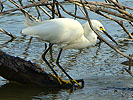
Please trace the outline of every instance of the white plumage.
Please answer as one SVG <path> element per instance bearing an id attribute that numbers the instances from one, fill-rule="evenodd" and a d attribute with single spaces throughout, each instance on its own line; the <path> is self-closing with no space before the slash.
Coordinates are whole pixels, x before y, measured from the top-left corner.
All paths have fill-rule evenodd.
<path id="1" fill-rule="evenodd" d="M 70 77 L 61 66 L 59 63 L 59 59 L 61 55 L 63 49 L 79 49 L 87 47 L 92 45 L 96 43 L 97 37 L 97 36 L 94 32 L 90 27 L 90 26 L 87 21 L 86 23 L 82 25 L 77 21 L 73 19 L 67 18 L 60 18 L 54 19 L 38 22 L 33 22 L 29 20 L 27 16 L 26 15 L 25 25 L 28 27 L 22 30 L 22 34 L 27 35 L 34 37 L 37 37 L 41 39 L 50 43 L 51 43 L 49 47 L 49 48 L 46 49 L 42 56 L 42 57 L 45 62 L 53 72 L 54 74 L 57 78 L 60 84 L 62 84 L 63 79 L 60 79 L 58 75 L 50 64 L 46 59 L 45 57 L 50 48 L 52 48 L 53 44 L 56 44 L 60 46 L 61 48 L 58 56 L 56 62 L 57 66 L 63 71 L 70 80 L 70 81 L 72 84 L 75 83 L 79 86 L 81 85 L 75 80 Z M 110 39 L 116 43 L 116 41 L 112 39 L 112 37 L 108 35 L 103 26 L 99 21 L 95 20 L 91 20 L 91 22 L 95 30 L 99 31 L 106 34 Z"/>
<path id="2" fill-rule="evenodd" d="M 88 22 L 82 25 L 77 21 L 73 19 L 67 18 L 56 18 L 58 19 L 53 19 L 45 21 L 39 22 L 35 22 L 32 24 L 30 23 L 31 26 L 28 27 L 22 30 L 22 34 L 27 35 L 29 35 L 33 37 L 37 37 L 45 41 L 49 42 L 53 44 L 59 44 L 64 49 L 78 49 L 87 47 L 94 44 L 95 43 L 97 39 L 97 35 L 93 32 L 88 23 Z M 91 22 L 94 28 L 99 31 L 102 32 L 103 32 L 104 28 L 102 24 L 99 21 L 95 20 L 91 20 Z"/>

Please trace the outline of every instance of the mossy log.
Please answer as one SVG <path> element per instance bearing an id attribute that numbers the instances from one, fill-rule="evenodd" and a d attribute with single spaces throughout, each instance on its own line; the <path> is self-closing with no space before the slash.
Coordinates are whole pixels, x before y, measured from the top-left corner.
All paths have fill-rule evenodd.
<path id="1" fill-rule="evenodd" d="M 18 82 L 24 84 L 34 85 L 37 86 L 49 87 L 53 88 L 51 87 L 62 88 L 69 88 L 73 86 L 70 84 L 63 83 L 60 85 L 58 81 L 55 77 L 50 74 L 46 73 L 40 66 L 36 64 L 31 62 L 32 61 L 25 61 L 25 60 L 18 57 L 15 57 L 7 54 L 1 50 L 0 51 L 0 75 L 4 78 L 8 80 L 10 81 L 8 82 L 13 81 Z"/>

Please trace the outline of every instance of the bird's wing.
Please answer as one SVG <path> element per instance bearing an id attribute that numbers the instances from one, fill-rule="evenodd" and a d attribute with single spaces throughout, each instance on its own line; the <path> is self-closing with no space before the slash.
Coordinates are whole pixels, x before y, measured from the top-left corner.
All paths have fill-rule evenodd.
<path id="1" fill-rule="evenodd" d="M 43 40 L 53 43 L 66 43 L 64 42 L 69 43 L 70 41 L 74 41 L 72 40 L 79 38 L 84 31 L 81 24 L 79 22 L 72 19 L 61 18 L 59 19 L 45 21 L 42 23 L 41 21 L 41 23 L 34 26 L 29 27 L 22 30 L 22 33 L 26 35 L 29 35 L 33 37 L 38 37 Z"/>

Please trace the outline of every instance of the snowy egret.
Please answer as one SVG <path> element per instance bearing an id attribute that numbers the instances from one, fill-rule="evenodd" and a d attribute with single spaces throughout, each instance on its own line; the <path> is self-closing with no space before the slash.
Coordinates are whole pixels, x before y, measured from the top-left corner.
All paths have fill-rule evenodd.
<path id="1" fill-rule="evenodd" d="M 57 78 L 60 79 L 58 75 L 54 70 L 53 68 L 46 59 L 45 57 L 50 48 L 55 44 L 59 45 L 60 50 L 56 62 L 57 66 L 63 71 L 70 80 L 70 82 L 75 83 L 79 85 L 79 83 L 75 80 L 70 77 L 61 66 L 59 63 L 60 55 L 61 57 L 62 50 L 69 49 L 80 49 L 85 48 L 92 45 L 96 43 L 97 37 L 97 36 L 94 32 L 90 27 L 90 26 L 87 21 L 86 23 L 82 25 L 77 21 L 73 19 L 67 18 L 55 18 L 57 19 L 53 19 L 40 22 L 36 22 L 31 25 L 31 23 L 28 24 L 32 26 L 30 26 L 22 30 L 22 34 L 27 35 L 34 37 L 37 37 L 45 41 L 50 43 L 50 44 L 49 48 L 47 48 L 42 56 L 42 57 L 45 62 L 51 69 Z M 95 30 L 99 31 L 106 34 L 112 41 L 116 43 L 116 41 L 109 35 L 108 35 L 103 26 L 99 21 L 95 20 L 91 20 L 91 22 Z M 29 23 L 27 22 L 26 22 L 27 24 Z M 61 82 L 60 83 L 61 85 Z"/>

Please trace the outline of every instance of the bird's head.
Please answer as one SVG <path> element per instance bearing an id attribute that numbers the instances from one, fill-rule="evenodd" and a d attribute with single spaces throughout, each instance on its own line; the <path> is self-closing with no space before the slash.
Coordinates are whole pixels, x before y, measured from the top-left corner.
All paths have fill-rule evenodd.
<path id="1" fill-rule="evenodd" d="M 93 26 L 93 27 L 95 30 L 103 33 L 104 30 L 105 32 L 105 30 L 102 24 L 97 20 L 91 20 L 91 22 Z"/>
<path id="2" fill-rule="evenodd" d="M 119 44 L 108 34 L 105 30 L 105 29 L 101 23 L 97 20 L 91 20 L 92 25 L 96 31 L 97 31 L 101 32 L 107 36 L 114 42 L 117 44 Z"/>

